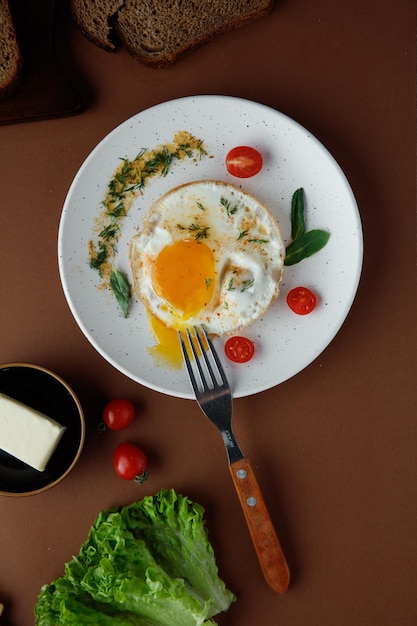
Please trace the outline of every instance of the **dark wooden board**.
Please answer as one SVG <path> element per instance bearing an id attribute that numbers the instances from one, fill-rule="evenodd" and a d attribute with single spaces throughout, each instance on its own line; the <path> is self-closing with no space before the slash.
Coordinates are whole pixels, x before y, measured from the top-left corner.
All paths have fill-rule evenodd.
<path id="1" fill-rule="evenodd" d="M 15 25 L 24 59 L 23 71 L 21 84 L 13 94 L 0 102 L 0 124 L 5 124 L 56 117 L 74 114 L 82 108 L 81 99 L 75 87 L 65 73 L 57 58 L 54 25 L 56 9 L 54 0 L 19 0 L 12 5 L 12 9 Z"/>

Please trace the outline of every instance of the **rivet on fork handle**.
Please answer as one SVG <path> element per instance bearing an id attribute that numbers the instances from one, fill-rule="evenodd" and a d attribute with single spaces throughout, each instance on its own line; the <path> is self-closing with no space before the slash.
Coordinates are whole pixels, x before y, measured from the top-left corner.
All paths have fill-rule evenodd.
<path id="1" fill-rule="evenodd" d="M 266 581 L 273 590 L 284 594 L 289 586 L 290 578 L 289 568 L 271 520 L 253 470 L 248 459 L 244 458 L 230 464 L 229 467 L 232 478 L 247 524 L 258 559 L 260 565 Z"/>

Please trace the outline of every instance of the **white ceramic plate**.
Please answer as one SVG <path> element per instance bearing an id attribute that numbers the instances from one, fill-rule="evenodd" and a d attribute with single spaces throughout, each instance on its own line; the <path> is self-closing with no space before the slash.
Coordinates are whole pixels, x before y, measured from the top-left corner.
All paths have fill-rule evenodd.
<path id="1" fill-rule="evenodd" d="M 340 167 L 320 142 L 296 122 L 275 110 L 249 100 L 220 96 L 195 96 L 169 101 L 146 110 L 125 121 L 100 142 L 82 165 L 71 186 L 64 205 L 60 226 L 58 247 L 60 276 L 69 306 L 81 330 L 100 354 L 118 370 L 144 386 L 176 397 L 193 398 L 185 369 L 175 371 L 156 365 L 146 349 L 155 344 L 142 303 L 134 300 L 128 318 L 124 319 L 112 293 L 98 289 L 99 275 L 88 266 L 88 241 L 93 238 L 94 219 L 99 215 L 108 184 L 122 158 L 133 159 L 141 148 L 151 149 L 169 142 L 178 131 L 186 130 L 203 141 L 211 159 L 176 161 L 167 176 L 150 179 L 140 199 L 134 203 L 123 223 L 117 258 L 118 268 L 130 275 L 128 253 L 129 242 L 153 202 L 172 187 L 195 180 L 215 179 L 239 185 L 269 206 L 278 220 L 285 243 L 291 240 L 290 208 L 292 195 L 297 188 L 303 187 L 305 192 L 307 229 L 320 228 L 330 231 L 330 240 L 321 251 L 296 265 L 285 268 L 280 296 L 263 317 L 242 332 L 256 344 L 256 354 L 248 364 L 232 364 L 223 355 L 223 338 L 214 340 L 224 364 L 234 397 L 248 396 L 270 388 L 294 376 L 315 360 L 336 335 L 348 314 L 357 290 L 361 271 L 363 249 L 360 217 L 353 193 Z M 251 145 L 263 153 L 264 165 L 260 173 L 250 179 L 237 179 L 228 174 L 224 164 L 228 150 L 237 145 Z M 298 316 L 289 310 L 285 300 L 288 290 L 299 285 L 310 287 L 319 297 L 318 307 L 308 316 Z"/>

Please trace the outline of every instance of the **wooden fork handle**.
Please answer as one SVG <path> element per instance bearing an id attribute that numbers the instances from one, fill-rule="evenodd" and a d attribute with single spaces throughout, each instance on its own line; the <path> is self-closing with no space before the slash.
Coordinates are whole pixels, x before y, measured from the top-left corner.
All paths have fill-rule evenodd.
<path id="1" fill-rule="evenodd" d="M 285 593 L 288 587 L 290 579 L 290 574 L 288 565 L 266 506 L 260 489 L 251 465 L 247 457 L 229 464 L 229 468 L 240 502 L 260 565 L 266 581 L 273 590 L 279 593 Z"/>

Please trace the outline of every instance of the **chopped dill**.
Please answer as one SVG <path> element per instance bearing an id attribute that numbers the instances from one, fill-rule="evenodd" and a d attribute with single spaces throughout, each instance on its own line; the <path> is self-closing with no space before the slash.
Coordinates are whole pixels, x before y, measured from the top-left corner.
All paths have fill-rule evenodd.
<path id="1" fill-rule="evenodd" d="M 226 209 L 227 215 L 232 215 L 236 213 L 238 209 L 238 205 L 231 206 L 231 201 L 223 197 L 221 197 L 220 202 L 222 206 Z"/>
<path id="2" fill-rule="evenodd" d="M 108 251 L 106 246 L 103 241 L 98 241 L 98 252 L 95 248 L 96 255 L 90 258 L 90 267 L 93 269 L 98 270 L 101 276 L 101 267 L 106 261 L 108 257 Z"/>
<path id="3" fill-rule="evenodd" d="M 144 172 L 148 175 L 152 175 L 158 173 L 165 178 L 168 172 L 173 159 L 173 158 L 177 156 L 175 153 L 169 151 L 167 147 L 163 146 L 160 150 L 154 152 L 154 157 L 146 161 L 144 168 Z"/>
<path id="4" fill-rule="evenodd" d="M 194 236 L 197 242 L 198 242 L 208 237 L 208 233 L 209 227 L 200 227 Z"/>
<path id="5" fill-rule="evenodd" d="M 96 242 L 89 241 L 89 263 L 91 268 L 97 270 L 102 281 L 109 284 L 109 262 L 117 253 L 116 245 L 121 235 L 121 225 L 122 221 L 128 213 L 133 202 L 144 189 L 149 179 L 154 176 L 166 177 L 174 161 L 197 156 L 201 159 L 207 153 L 203 145 L 203 140 L 198 139 L 186 131 L 181 131 L 175 134 L 172 143 L 160 146 L 152 150 L 145 148 L 140 149 L 132 161 L 125 157 L 120 157 L 121 162 L 108 183 L 105 197 L 101 203 L 103 208 L 98 220 L 99 227 Z M 204 228 L 195 223 L 189 230 L 193 230 L 196 241 L 207 238 L 208 227 Z M 113 286 L 115 282 L 116 275 L 113 271 Z M 199 209 L 204 210 L 203 205 L 198 205 Z"/>
<path id="6" fill-rule="evenodd" d="M 99 233 L 99 237 L 104 240 L 106 240 L 113 239 L 117 233 L 119 229 L 118 225 L 109 224 Z"/>
<path id="7" fill-rule="evenodd" d="M 251 238 L 253 239 L 248 239 L 249 242 L 259 243 L 260 244 L 264 244 L 269 243 L 269 240 L 263 239 Z"/>
<path id="8" fill-rule="evenodd" d="M 134 160 L 134 161 L 138 161 L 141 157 L 145 155 L 148 149 L 142 148 L 136 156 Z"/>
<path id="9" fill-rule="evenodd" d="M 199 140 L 197 141 L 196 150 L 199 152 L 200 158 L 207 155 L 207 151 L 205 149 L 203 145 L 203 140 Z"/>
<path id="10" fill-rule="evenodd" d="M 242 292 L 246 291 L 252 287 L 254 283 L 254 278 L 243 281 L 241 291 Z"/>
<path id="11" fill-rule="evenodd" d="M 198 140 L 196 144 L 197 145 L 192 145 L 191 142 L 183 143 L 178 146 L 179 153 L 180 152 L 185 153 L 190 159 L 193 155 L 194 150 L 198 151 L 201 160 L 201 157 L 207 155 L 207 153 L 203 146 L 203 142 L 202 140 Z"/>
<path id="12" fill-rule="evenodd" d="M 185 153 L 189 158 L 192 157 L 192 150 L 189 144 L 182 144 L 179 146 L 179 150 Z"/>
<path id="13" fill-rule="evenodd" d="M 113 220 L 117 220 L 118 219 L 126 214 L 125 206 L 124 206 L 123 202 L 119 202 L 118 204 L 108 211 L 107 215 L 113 219 Z"/>
<path id="14" fill-rule="evenodd" d="M 208 237 L 208 230 L 211 228 L 207 226 L 206 227 L 202 226 L 198 223 L 198 218 L 196 218 L 196 223 L 191 223 L 188 227 L 182 226 L 184 225 L 177 223 L 176 227 L 181 230 L 187 230 L 194 233 L 194 237 L 197 242 Z"/>

